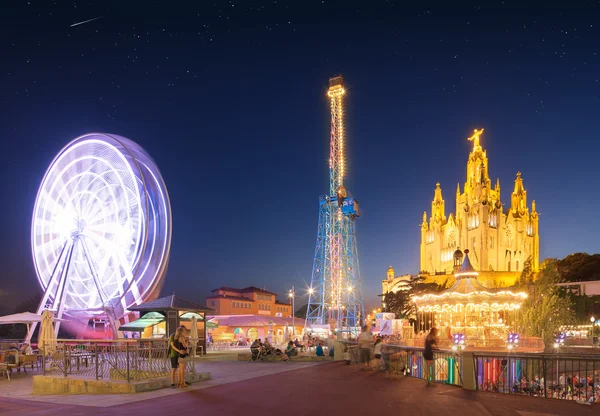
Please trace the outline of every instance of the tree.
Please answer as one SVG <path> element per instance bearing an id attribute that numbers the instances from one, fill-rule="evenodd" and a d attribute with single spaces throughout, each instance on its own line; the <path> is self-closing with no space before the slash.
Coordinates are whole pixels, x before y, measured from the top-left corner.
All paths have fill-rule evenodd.
<path id="1" fill-rule="evenodd" d="M 569 282 L 596 280 L 600 280 L 600 254 L 596 254 L 590 255 L 586 253 L 575 253 L 570 255 L 557 262 L 559 272 L 564 281 Z"/>
<path id="2" fill-rule="evenodd" d="M 427 293 L 435 293 L 445 289 L 445 284 L 441 285 L 434 283 L 425 283 L 423 277 L 418 277 L 404 282 L 397 292 L 389 292 L 384 295 L 385 310 L 395 314 L 396 319 L 409 319 L 412 321 L 416 315 L 416 308 L 412 298 L 414 296 L 420 296 Z"/>
<path id="3" fill-rule="evenodd" d="M 528 291 L 528 296 L 522 306 L 517 319 L 517 324 L 520 331 L 529 336 L 542 337 L 546 345 L 551 345 L 555 334 L 562 325 L 574 324 L 575 320 L 572 301 L 565 291 L 555 284 L 562 282 L 558 269 L 558 262 L 555 258 L 547 260 L 542 264 L 542 268 L 535 278 L 531 268 L 531 262 L 528 258 L 516 287 Z"/>

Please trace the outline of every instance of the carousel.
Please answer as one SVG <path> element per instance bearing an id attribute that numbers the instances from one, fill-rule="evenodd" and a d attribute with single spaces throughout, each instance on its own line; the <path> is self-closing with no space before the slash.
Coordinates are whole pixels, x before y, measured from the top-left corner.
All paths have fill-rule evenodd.
<path id="1" fill-rule="evenodd" d="M 418 326 L 422 334 L 426 334 L 432 326 L 437 328 L 440 344 L 450 345 L 457 336 L 465 341 L 463 345 L 473 347 L 500 347 L 505 345 L 518 315 L 520 307 L 527 296 L 527 293 L 512 291 L 504 288 L 496 289 L 484 287 L 477 279 L 478 274 L 473 268 L 468 256 L 468 249 L 464 253 L 464 262 L 462 252 L 458 249 L 454 254 L 456 284 L 440 293 L 412 297 L 416 306 Z"/>

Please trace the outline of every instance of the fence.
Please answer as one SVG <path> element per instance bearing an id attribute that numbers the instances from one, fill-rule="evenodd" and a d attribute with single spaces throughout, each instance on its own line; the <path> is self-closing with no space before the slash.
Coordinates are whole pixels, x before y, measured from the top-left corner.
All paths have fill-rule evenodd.
<path id="1" fill-rule="evenodd" d="M 426 362 L 423 357 L 423 348 L 384 344 L 382 351 L 382 359 L 381 368 L 394 374 L 402 374 L 416 378 L 425 379 L 425 366 Z M 462 356 L 456 352 L 438 351 L 434 351 L 434 358 L 430 372 L 430 381 L 460 386 L 462 386 L 463 368 L 463 363 Z M 357 343 L 353 342 L 343 342 L 350 353 L 352 362 L 360 363 L 360 351 Z"/>
<path id="2" fill-rule="evenodd" d="M 441 383 L 462 386 L 465 379 L 475 380 L 477 391 L 525 395 L 548 398 L 584 401 L 590 403 L 600 403 L 600 355 L 578 355 L 525 353 L 521 354 L 511 352 L 494 354 L 476 353 L 460 353 L 436 350 L 434 356 L 433 374 L 429 380 Z M 384 344 L 382 351 L 382 368 L 389 372 L 424 379 L 425 372 L 422 348 Z M 350 360 L 359 364 L 360 356 L 357 342 L 342 342 L 350 353 Z M 474 373 L 468 374 L 464 372 L 466 359 L 473 360 Z"/>
<path id="3" fill-rule="evenodd" d="M 486 355 L 474 354 L 474 361 L 477 386 L 478 390 L 491 392 L 534 396 L 539 397 L 584 401 L 590 403 L 600 402 L 600 356 L 584 356 L 557 354 L 510 354 Z"/>
<path id="4" fill-rule="evenodd" d="M 170 374 L 171 368 L 169 355 L 168 340 L 164 339 L 138 339 L 134 340 L 97 341 L 83 340 L 56 340 L 56 347 L 52 353 L 43 354 L 42 365 L 44 375 L 61 374 L 65 377 L 74 376 L 101 379 L 124 380 L 128 382 L 166 377 Z M 187 371 L 194 373 L 195 369 L 193 357 L 189 358 L 187 366 Z M 39 347 L 44 351 L 44 346 Z"/>

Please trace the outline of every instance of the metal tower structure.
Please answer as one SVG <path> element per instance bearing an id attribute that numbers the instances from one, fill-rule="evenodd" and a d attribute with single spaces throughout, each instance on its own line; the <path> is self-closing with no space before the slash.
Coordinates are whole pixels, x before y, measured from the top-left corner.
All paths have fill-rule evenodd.
<path id="1" fill-rule="evenodd" d="M 319 214 L 317 238 L 307 313 L 306 326 L 325 325 L 345 333 L 355 334 L 359 332 L 364 313 L 355 229 L 355 219 L 360 216 L 359 204 L 347 191 L 343 184 L 346 173 L 344 119 L 344 100 L 345 92 L 342 76 L 330 78 L 327 95 L 330 101 L 331 123 L 329 170 L 329 193 L 319 198 Z"/>

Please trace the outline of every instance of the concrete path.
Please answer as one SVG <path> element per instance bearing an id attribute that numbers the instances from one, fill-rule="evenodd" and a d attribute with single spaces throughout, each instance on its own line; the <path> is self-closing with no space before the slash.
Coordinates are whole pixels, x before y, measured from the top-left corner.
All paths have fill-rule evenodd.
<path id="1" fill-rule="evenodd" d="M 220 362 L 212 370 L 215 381 L 202 383 L 185 390 L 167 390 L 136 395 L 134 401 L 128 395 L 109 398 L 105 396 L 62 396 L 56 399 L 41 401 L 37 398 L 10 396 L 10 398 L 0 397 L 0 416 L 11 415 L 158 415 L 163 416 L 196 413 L 222 416 L 243 414 L 262 415 L 284 414 L 288 416 L 315 414 L 396 416 L 401 415 L 521 416 L 600 415 L 600 405 L 587 406 L 565 401 L 519 396 L 468 392 L 456 387 L 441 385 L 425 387 L 423 381 L 407 377 L 389 378 L 379 372 L 363 371 L 356 365 L 347 366 L 339 362 L 324 364 L 300 363 L 266 363 Z M 0 389 L 7 385 L 1 382 Z"/>

